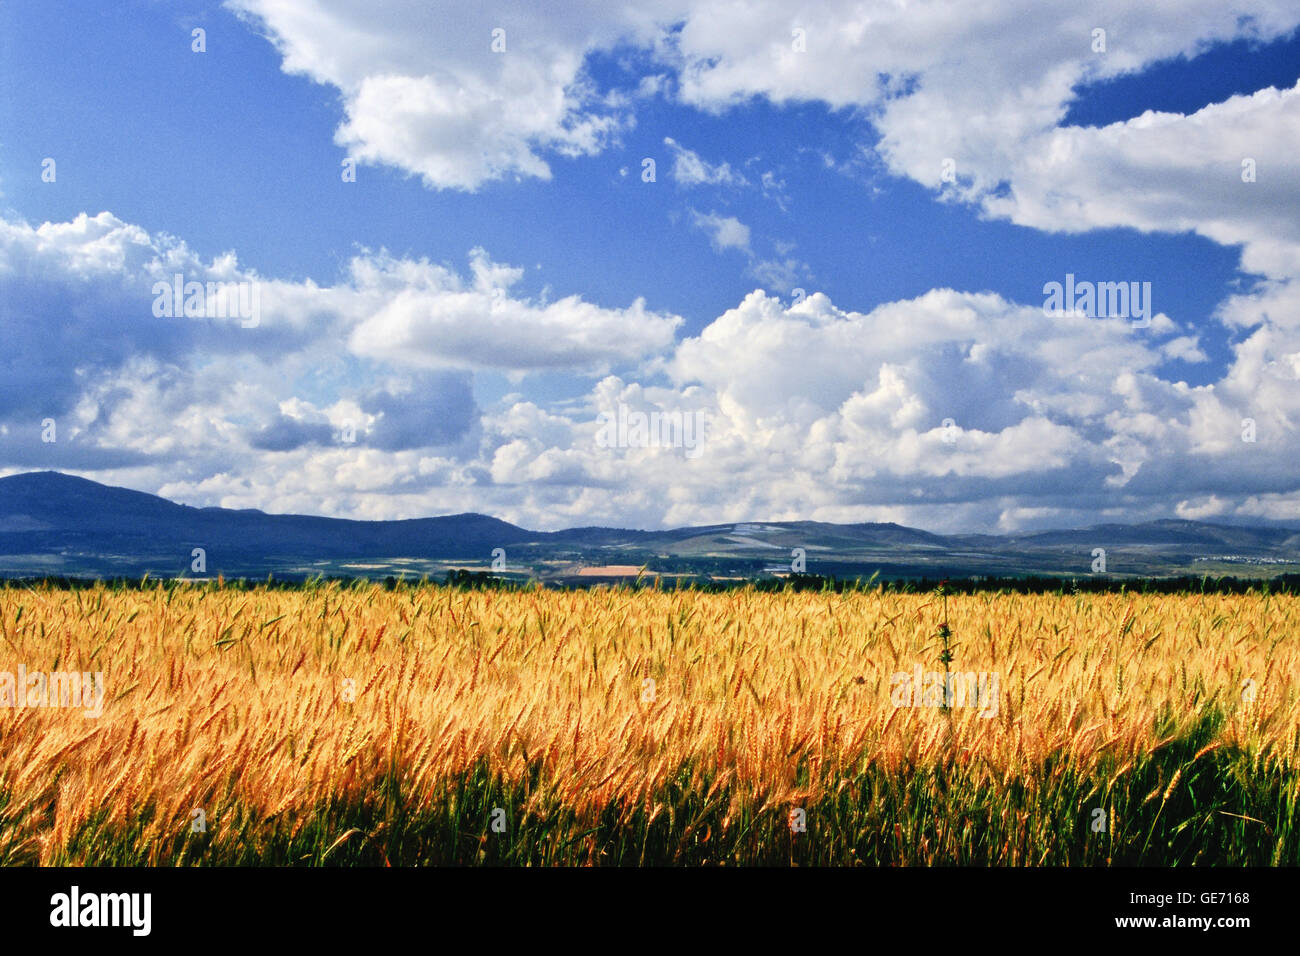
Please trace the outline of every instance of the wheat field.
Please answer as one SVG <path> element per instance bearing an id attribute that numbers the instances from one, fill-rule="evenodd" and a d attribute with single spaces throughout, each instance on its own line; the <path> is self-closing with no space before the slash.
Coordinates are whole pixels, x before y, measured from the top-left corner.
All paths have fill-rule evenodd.
<path id="1" fill-rule="evenodd" d="M 0 671 L 102 673 L 102 710 L 0 703 L 0 865 L 1121 865 L 1295 865 L 1300 859 L 1296 814 L 1300 785 L 1300 598 L 1274 595 L 970 595 L 662 590 L 506 591 L 320 584 L 299 590 L 212 584 L 129 589 L 0 588 Z M 960 701 L 920 692 L 899 704 L 898 675 L 943 672 L 945 622 L 951 672 L 997 677 Z"/>

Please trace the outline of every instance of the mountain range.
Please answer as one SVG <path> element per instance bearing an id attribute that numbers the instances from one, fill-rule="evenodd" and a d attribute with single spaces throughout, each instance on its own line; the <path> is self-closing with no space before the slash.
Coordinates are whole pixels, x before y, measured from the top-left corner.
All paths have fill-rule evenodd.
<path id="1" fill-rule="evenodd" d="M 295 579 L 313 576 L 440 577 L 455 567 L 559 583 L 595 583 L 640 573 L 702 579 L 758 578 L 798 571 L 842 577 L 954 577 L 1019 575 L 1153 577 L 1189 574 L 1264 576 L 1300 570 L 1300 530 L 1272 525 L 1242 526 L 1176 519 L 1007 535 L 975 534 L 940 535 L 891 523 L 835 524 L 811 521 L 732 523 L 654 531 L 591 527 L 539 533 L 478 513 L 403 520 L 365 521 L 314 516 L 269 514 L 255 509 L 195 508 L 149 494 L 46 470 L 0 478 L 0 577 L 64 576 L 69 577 L 267 577 Z"/>

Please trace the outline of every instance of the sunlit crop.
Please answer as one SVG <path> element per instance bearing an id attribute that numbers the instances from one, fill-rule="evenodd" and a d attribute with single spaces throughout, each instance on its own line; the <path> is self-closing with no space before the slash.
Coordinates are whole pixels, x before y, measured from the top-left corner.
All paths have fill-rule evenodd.
<path id="1" fill-rule="evenodd" d="M 0 863 L 9 864 L 914 864 L 1298 864 L 1297 806 L 1300 735 L 1300 598 L 1259 595 L 980 595 L 777 593 L 604 589 L 570 592 L 320 586 L 301 590 L 168 585 L 149 590 L 0 588 L 0 672 L 102 672 L 105 695 L 98 718 L 73 707 L 0 706 Z M 944 672 L 940 628 L 947 617 L 953 674 L 997 676 L 953 706 L 917 688 L 913 706 L 897 706 L 899 675 Z"/>

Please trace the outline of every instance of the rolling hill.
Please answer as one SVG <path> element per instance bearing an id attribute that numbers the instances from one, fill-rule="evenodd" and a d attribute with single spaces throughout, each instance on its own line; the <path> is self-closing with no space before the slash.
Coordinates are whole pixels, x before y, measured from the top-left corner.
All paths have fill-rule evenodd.
<path id="1" fill-rule="evenodd" d="M 807 572 L 842 576 L 917 577 L 1026 574 L 1083 575 L 1093 573 L 1094 549 L 1105 548 L 1108 575 L 1155 576 L 1191 573 L 1261 574 L 1300 569 L 1300 531 L 1276 526 L 1241 526 L 1172 519 L 1015 535 L 942 535 L 889 523 L 835 524 L 811 521 L 722 524 L 653 531 L 591 526 L 539 533 L 478 513 L 389 521 L 364 521 L 314 516 L 270 514 L 254 509 L 195 508 L 144 493 L 54 472 L 33 472 L 0 479 L 0 576 L 152 576 L 302 577 L 317 574 L 370 576 L 438 574 L 456 566 L 492 570 L 515 576 L 566 581 L 592 565 L 646 566 L 663 574 L 702 577 L 758 577 L 787 572 L 801 549 Z M 196 571 L 195 549 L 202 549 L 203 566 Z"/>

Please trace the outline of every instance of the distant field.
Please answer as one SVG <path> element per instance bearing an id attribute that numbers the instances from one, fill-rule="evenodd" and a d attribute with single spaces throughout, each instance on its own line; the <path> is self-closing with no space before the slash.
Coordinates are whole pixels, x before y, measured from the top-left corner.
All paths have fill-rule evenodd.
<path id="1" fill-rule="evenodd" d="M 603 589 L 571 592 L 326 585 L 302 590 L 230 589 L 209 584 L 139 590 L 0 589 L 0 864 L 122 865 L 702 864 L 707 865 L 1294 865 L 1300 862 L 1300 597 L 1272 595 L 968 595 Z M 15 706 L 20 675 L 36 694 L 72 673 L 103 675 L 78 698 Z"/>

